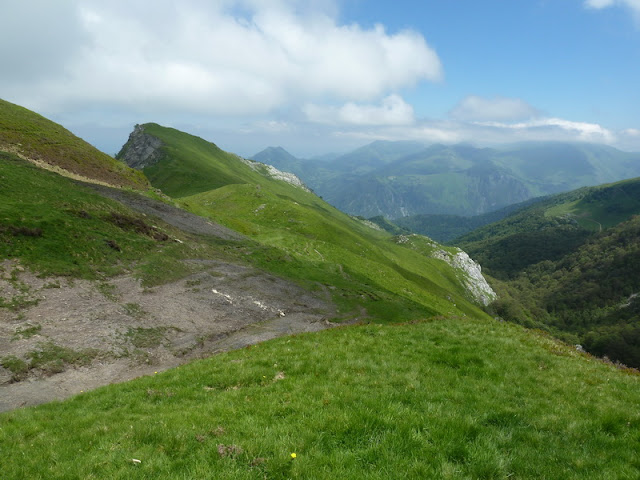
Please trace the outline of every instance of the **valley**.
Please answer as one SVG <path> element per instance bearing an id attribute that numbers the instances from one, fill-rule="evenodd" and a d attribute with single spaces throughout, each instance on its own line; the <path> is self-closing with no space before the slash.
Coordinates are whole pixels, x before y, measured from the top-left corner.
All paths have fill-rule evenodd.
<path id="1" fill-rule="evenodd" d="M 501 220 L 458 238 L 454 242 L 466 250 L 485 267 L 484 271 L 494 279 L 491 283 L 499 291 L 500 300 L 492 305 L 493 312 L 508 320 L 548 331 L 570 343 L 583 345 L 587 351 L 633 367 L 640 366 L 638 307 L 634 294 L 640 289 L 635 272 L 640 266 L 638 252 L 640 201 L 640 179 L 635 179 L 581 189 L 549 197 L 515 212 Z"/>
<path id="2" fill-rule="evenodd" d="M 20 0 L 2 2 L 0 97 L 0 480 L 639 480 L 640 473 L 640 0 L 505 1 L 255 0 L 179 1 Z"/>
<path id="3" fill-rule="evenodd" d="M 605 339 L 620 336 L 631 346 L 635 340 L 637 245 L 637 179 L 582 189 L 509 208 L 454 243 L 444 245 L 379 216 L 371 221 L 335 209 L 292 173 L 224 151 L 206 139 L 154 123 L 136 125 L 115 161 L 90 153 L 96 163 L 87 171 L 81 156 L 48 154 L 38 139 L 92 152 L 92 147 L 52 122 L 3 102 L 5 128 L 13 132 L 0 151 L 0 400 L 0 444 L 5 478 L 208 478 L 311 478 L 393 478 L 400 471 L 412 478 L 633 478 L 640 468 L 635 455 L 640 436 L 638 372 L 619 363 L 605 362 L 572 345 L 577 338 L 593 353 L 612 350 Z M 370 171 L 395 163 L 395 146 L 376 146 Z M 33 120 L 41 133 L 27 141 L 15 136 Z M 412 143 L 402 145 L 402 155 L 416 155 L 422 147 Z M 626 348 L 629 358 L 610 357 L 633 366 L 635 350 Z M 575 314 L 580 328 L 566 328 Z"/>

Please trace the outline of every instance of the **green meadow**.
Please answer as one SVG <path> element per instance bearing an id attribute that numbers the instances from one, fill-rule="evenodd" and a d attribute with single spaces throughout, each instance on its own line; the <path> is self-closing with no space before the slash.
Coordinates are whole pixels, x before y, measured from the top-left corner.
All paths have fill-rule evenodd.
<path id="1" fill-rule="evenodd" d="M 440 317 L 422 322 L 392 325 L 360 325 L 278 339 L 119 385 L 108 386 L 68 400 L 0 415 L 0 448 L 3 478 L 10 479 L 177 479 L 353 479 L 438 478 L 461 479 L 636 479 L 640 473 L 640 412 L 640 377 L 589 357 L 546 336 L 536 335 L 512 324 L 456 317 Z"/>
<path id="2" fill-rule="evenodd" d="M 460 273 L 431 255 L 436 250 L 453 251 L 419 236 L 393 235 L 338 211 L 313 194 L 269 176 L 266 166 L 247 163 L 202 139 L 150 123 L 145 131 L 163 140 L 161 161 L 145 170 L 151 184 L 187 210 L 220 223 L 246 236 L 234 242 L 187 234 L 155 218 L 143 216 L 72 181 L 36 167 L 10 153 L 0 153 L 0 259 L 16 259 L 35 274 L 104 280 L 118 274 L 134 274 L 146 285 L 162 284 L 192 274 L 187 259 L 216 259 L 245 263 L 295 282 L 308 289 L 328 292 L 338 308 L 336 322 L 360 319 L 360 323 L 319 332 L 279 338 L 121 384 L 106 386 L 65 400 L 0 414 L 0 479 L 433 479 L 636 479 L 640 477 L 640 377 L 637 372 L 600 361 L 544 334 L 492 318 L 471 300 L 460 281 Z M 141 347 L 157 341 L 146 329 L 132 328 L 126 333 Z M 38 334 L 34 326 L 15 333 L 22 337 Z M 140 306 L 126 304 L 134 315 Z"/>

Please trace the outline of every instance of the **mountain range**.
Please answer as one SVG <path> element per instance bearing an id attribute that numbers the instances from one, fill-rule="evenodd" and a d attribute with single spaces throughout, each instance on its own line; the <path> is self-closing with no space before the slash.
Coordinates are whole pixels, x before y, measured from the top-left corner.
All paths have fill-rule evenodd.
<path id="1" fill-rule="evenodd" d="M 0 280 L 0 380 L 5 382 L 2 408 L 47 397 L 52 374 L 60 383 L 79 361 L 86 369 L 81 382 L 94 385 L 102 379 L 128 378 L 129 372 L 143 370 L 146 360 L 156 362 L 156 369 L 183 362 L 231 344 L 355 321 L 394 322 L 443 315 L 483 316 L 480 306 L 495 298 L 476 264 L 457 248 L 442 246 L 423 236 L 393 236 L 371 223 L 343 214 L 312 193 L 293 175 L 225 151 L 201 138 L 156 124 L 137 125 L 116 159 L 106 156 L 55 123 L 21 107 L 3 101 L 0 112 L 6 130 L 0 161 L 3 201 L 0 207 L 0 256 L 5 274 Z M 130 355 L 135 368 L 122 363 Z M 256 322 L 261 324 L 262 334 L 254 331 Z M 75 303 L 74 297 L 93 299 Z M 85 332 L 69 337 L 68 331 Z"/>
<path id="2" fill-rule="evenodd" d="M 487 227 L 465 243 L 487 242 L 487 269 L 501 294 L 498 300 L 476 264 L 464 251 L 400 229 L 390 233 L 379 226 L 393 227 L 383 218 L 377 223 L 342 213 L 309 190 L 294 174 L 222 150 L 210 141 L 153 122 L 136 126 L 116 158 L 106 156 L 62 127 L 19 106 L 2 101 L 0 111 L 0 410 L 2 478 L 348 478 L 635 478 L 639 475 L 640 413 L 632 407 L 640 402 L 638 371 L 598 359 L 539 330 L 524 329 L 519 314 L 538 313 L 511 281 L 533 268 L 558 280 L 550 285 L 569 318 L 572 307 L 587 326 L 581 302 L 610 296 L 597 288 L 634 270 L 635 229 L 635 181 L 574 194 L 546 205 L 531 222 L 559 230 L 542 237 L 536 253 L 501 262 L 494 244 L 514 232 L 530 232 L 532 224 L 512 219 L 509 227 Z M 606 303 L 608 314 L 636 315 L 633 293 L 626 298 L 631 308 Z M 390 150 L 364 168 L 381 169 L 398 161 Z M 606 330 L 613 335 L 588 335 L 594 351 L 622 332 Z M 581 283 L 579 291 L 566 290 L 565 273 Z M 635 280 L 611 288 L 637 293 Z M 559 250 L 545 249 L 553 238 L 561 239 Z M 584 278 L 574 266 L 585 266 L 594 259 Z M 418 146 L 406 144 L 405 156 Z"/>
<path id="3" fill-rule="evenodd" d="M 326 162 L 297 159 L 281 148 L 268 148 L 251 158 L 296 174 L 311 188 L 336 208 L 351 214 L 366 217 L 384 216 L 390 219 L 429 214 L 472 216 L 491 212 L 532 198 L 633 177 L 640 175 L 640 154 L 623 152 L 609 146 L 575 143 L 523 143 L 493 148 L 477 148 L 466 144 L 425 146 L 414 142 L 399 142 L 378 141 Z"/>

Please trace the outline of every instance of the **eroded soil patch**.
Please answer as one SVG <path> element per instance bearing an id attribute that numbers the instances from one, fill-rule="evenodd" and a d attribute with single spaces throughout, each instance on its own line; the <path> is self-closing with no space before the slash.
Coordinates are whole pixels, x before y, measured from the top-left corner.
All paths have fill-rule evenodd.
<path id="1" fill-rule="evenodd" d="M 0 361 L 0 411 L 65 398 L 96 387 L 164 370 L 214 353 L 241 347 L 278 336 L 327 328 L 337 312 L 326 291 L 309 292 L 282 279 L 246 266 L 222 262 L 193 260 L 200 271 L 176 282 L 151 288 L 143 288 L 138 280 L 130 276 L 115 277 L 102 282 L 58 278 L 38 278 L 15 262 L 4 261 L 0 275 Z"/>

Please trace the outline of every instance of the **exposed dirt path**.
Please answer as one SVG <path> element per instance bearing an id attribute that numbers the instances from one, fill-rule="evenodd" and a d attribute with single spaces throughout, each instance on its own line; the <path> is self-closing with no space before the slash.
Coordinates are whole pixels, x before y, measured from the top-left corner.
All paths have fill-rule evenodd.
<path id="1" fill-rule="evenodd" d="M 20 148 L 16 145 L 0 143 L 0 151 L 5 151 L 13 154 L 24 160 L 29 162 L 38 167 L 68 178 L 79 181 L 82 183 L 99 185 L 111 188 L 117 188 L 117 187 L 106 182 L 99 180 L 90 178 L 74 173 L 59 166 L 50 164 L 40 159 L 24 154 Z"/>
<path id="2" fill-rule="evenodd" d="M 325 329 L 335 325 L 329 321 L 337 315 L 326 288 L 310 292 L 290 282 L 250 267 L 229 262 L 190 260 L 199 272 L 178 281 L 149 289 L 130 276 L 115 277 L 103 282 L 57 278 L 40 278 L 14 261 L 0 262 L 0 297 L 10 304 L 20 304 L 20 308 L 0 308 L 0 357 L 7 368 L 0 366 L 0 411 L 66 398 L 84 391 L 164 370 L 203 357 L 284 335 Z M 244 238 L 235 232 L 179 209 L 132 193 L 104 186 L 90 185 L 96 192 L 119 201 L 140 212 L 155 216 L 185 231 L 232 241 Z"/>
<path id="3" fill-rule="evenodd" d="M 602 232 L 603 228 L 601 223 L 594 220 L 590 218 L 583 217 L 583 220 L 590 222 L 591 222 L 597 225 L 599 230 L 597 231 Z"/>

